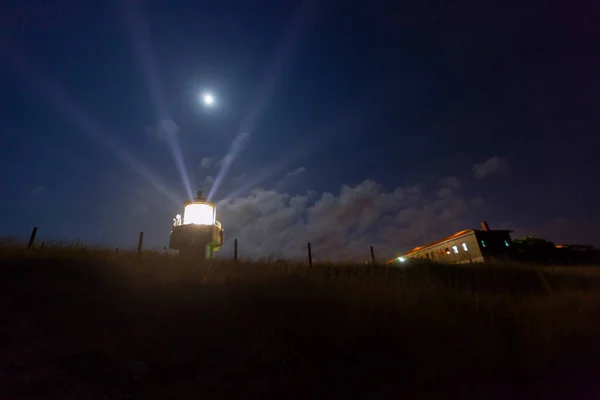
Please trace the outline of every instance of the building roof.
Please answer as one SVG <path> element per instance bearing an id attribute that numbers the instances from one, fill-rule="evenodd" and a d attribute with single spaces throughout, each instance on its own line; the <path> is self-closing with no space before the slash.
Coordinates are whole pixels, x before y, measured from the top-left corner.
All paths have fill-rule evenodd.
<path id="1" fill-rule="evenodd" d="M 471 229 L 467 229 L 458 232 L 452 235 L 437 241 L 421 246 L 419 246 L 409 251 L 404 253 L 403 256 L 406 256 L 427 248 L 458 238 L 464 236 L 475 233 L 484 232 L 497 232 L 508 233 L 512 231 L 508 230 L 489 230 L 487 231 Z"/>
<path id="2" fill-rule="evenodd" d="M 416 247 L 409 251 L 404 253 L 403 256 L 406 256 L 419 251 L 430 247 L 436 245 L 443 243 L 443 242 L 458 238 L 459 237 L 467 235 L 475 232 L 476 231 L 472 229 L 468 229 L 456 233 L 450 236 L 440 240 L 430 243 L 426 245 Z"/>

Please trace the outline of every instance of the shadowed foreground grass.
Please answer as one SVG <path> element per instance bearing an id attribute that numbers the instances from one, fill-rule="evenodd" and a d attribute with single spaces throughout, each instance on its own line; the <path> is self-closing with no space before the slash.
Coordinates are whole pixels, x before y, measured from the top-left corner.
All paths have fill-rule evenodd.
<path id="1" fill-rule="evenodd" d="M 193 265 L 171 257 L 149 254 L 118 255 L 81 250 L 32 252 L 3 250 L 0 265 L 0 398 L 197 398 L 401 398 L 410 399 L 449 398 L 502 399 L 509 398 L 600 399 L 600 270 L 595 268 L 540 270 L 511 267 L 471 266 L 467 267 L 423 265 L 403 271 L 388 267 L 344 266 L 312 268 L 287 263 Z"/>

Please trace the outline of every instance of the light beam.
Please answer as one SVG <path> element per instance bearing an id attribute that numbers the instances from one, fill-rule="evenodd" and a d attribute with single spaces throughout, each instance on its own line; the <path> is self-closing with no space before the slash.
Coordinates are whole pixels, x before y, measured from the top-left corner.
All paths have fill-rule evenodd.
<path id="1" fill-rule="evenodd" d="M 243 132 L 236 136 L 236 137 L 233 141 L 227 154 L 224 158 L 220 169 L 216 177 L 212 187 L 207 197 L 207 200 L 210 201 L 220 186 L 232 165 L 234 161 L 241 151 L 245 142 L 249 136 L 249 133 Z"/>
<path id="2" fill-rule="evenodd" d="M 238 156 L 242 148 L 241 144 L 236 146 L 236 142 L 243 142 L 243 135 L 249 135 L 245 132 L 254 132 L 257 122 L 262 115 L 274 93 L 277 83 L 281 81 L 281 76 L 285 66 L 290 63 L 293 52 L 302 34 L 305 27 L 308 11 L 305 9 L 299 9 L 293 17 L 286 30 L 283 37 L 276 50 L 269 68 L 266 72 L 262 81 L 262 84 L 254 97 L 249 104 L 249 109 L 238 131 L 241 132 L 234 140 L 229 151 L 226 155 L 222 166 L 209 193 L 208 199 L 210 199 L 216 192 L 225 179 L 228 172 L 233 162 Z"/>
<path id="3" fill-rule="evenodd" d="M 170 148 L 173 159 L 178 169 L 183 184 L 190 201 L 193 197 L 193 192 L 191 187 L 189 175 L 185 163 L 179 140 L 177 136 L 178 128 L 172 118 L 164 99 L 164 93 L 158 71 L 158 64 L 152 47 L 151 36 L 148 26 L 147 19 L 142 10 L 138 5 L 136 1 L 121 1 L 126 24 L 130 31 L 133 49 L 136 54 L 138 63 L 144 76 L 156 113 L 158 114 L 161 125 L 165 126 L 165 121 L 171 121 L 170 126 L 165 129 L 167 136 L 167 142 Z"/>
<path id="4" fill-rule="evenodd" d="M 105 147 L 122 162 L 151 184 L 156 190 L 162 193 L 175 203 L 181 201 L 168 186 L 156 176 L 148 165 L 139 159 L 95 123 L 88 113 L 69 97 L 62 87 L 56 83 L 42 78 L 39 75 L 21 55 L 14 55 L 9 61 L 17 74 L 39 93 L 42 98 L 68 117 L 75 127 Z"/>

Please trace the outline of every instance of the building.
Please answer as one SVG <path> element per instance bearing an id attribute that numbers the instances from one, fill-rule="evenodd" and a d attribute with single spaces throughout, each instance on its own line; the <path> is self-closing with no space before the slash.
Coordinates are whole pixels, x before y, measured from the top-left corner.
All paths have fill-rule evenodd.
<path id="1" fill-rule="evenodd" d="M 512 241 L 509 230 L 490 230 L 487 222 L 482 222 L 480 230 L 471 229 L 463 230 L 443 239 L 423 246 L 417 247 L 403 254 L 398 254 L 398 258 L 389 262 L 398 263 L 402 263 L 414 259 L 429 260 L 429 261 L 452 264 L 473 263 L 482 263 L 498 261 L 506 258 L 510 256 L 512 252 Z"/>
<path id="2" fill-rule="evenodd" d="M 214 254 L 223 245 L 224 235 L 224 231 L 220 222 L 216 220 L 216 209 L 213 203 L 207 202 L 200 191 L 195 199 L 185 203 L 183 215 L 179 214 L 173 219 L 173 227 L 170 234 L 170 240 L 169 245 L 170 249 L 179 250 L 180 255 L 199 259 L 203 258 L 209 260 L 214 258 Z"/>

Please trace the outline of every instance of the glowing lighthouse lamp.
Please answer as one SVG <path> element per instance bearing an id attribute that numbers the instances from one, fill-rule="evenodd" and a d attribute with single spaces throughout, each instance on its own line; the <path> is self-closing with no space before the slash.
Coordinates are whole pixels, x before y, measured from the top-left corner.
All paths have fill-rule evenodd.
<path id="1" fill-rule="evenodd" d="M 179 250 L 180 255 L 186 256 L 203 257 L 206 259 L 212 259 L 215 252 L 222 246 L 224 237 L 224 231 L 219 221 L 216 221 L 216 212 L 215 205 L 209 202 L 202 196 L 202 192 L 198 192 L 196 199 L 185 203 L 183 217 L 179 214 L 174 218 L 173 227 L 170 236 L 170 248 Z"/>

